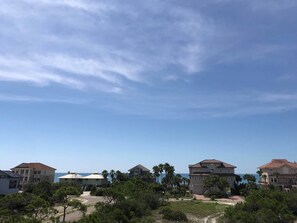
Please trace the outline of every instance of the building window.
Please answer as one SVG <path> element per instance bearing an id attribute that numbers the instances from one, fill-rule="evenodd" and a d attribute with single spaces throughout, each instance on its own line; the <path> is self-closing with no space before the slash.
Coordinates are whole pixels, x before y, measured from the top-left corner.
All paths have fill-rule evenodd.
<path id="1" fill-rule="evenodd" d="M 17 188 L 17 180 L 10 180 L 9 183 L 9 189 L 13 189 Z"/>
<path id="2" fill-rule="evenodd" d="M 26 169 L 25 174 L 28 174 L 29 171 L 27 170 Z"/>

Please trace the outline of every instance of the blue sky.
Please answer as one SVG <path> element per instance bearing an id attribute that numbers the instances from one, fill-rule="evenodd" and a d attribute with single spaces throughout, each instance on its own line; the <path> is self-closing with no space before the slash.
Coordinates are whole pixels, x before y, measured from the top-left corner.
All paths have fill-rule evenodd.
<path id="1" fill-rule="evenodd" d="M 297 160 L 297 28 L 297 2 L 293 0 L 282 1 L 209 0 L 200 1 L 114 0 L 30 0 L 10 1 L 1 2 L 0 13 L 0 123 L 1 160 L 0 169 L 8 169 L 22 162 L 41 162 L 57 168 L 58 172 L 68 171 L 89 172 L 114 169 L 124 171 L 140 163 L 150 168 L 156 164 L 167 162 L 175 166 L 177 172 L 188 172 L 188 165 L 209 158 L 215 158 L 237 165 L 237 173 L 256 172 L 257 167 L 275 158 L 285 158 L 291 161 Z"/>

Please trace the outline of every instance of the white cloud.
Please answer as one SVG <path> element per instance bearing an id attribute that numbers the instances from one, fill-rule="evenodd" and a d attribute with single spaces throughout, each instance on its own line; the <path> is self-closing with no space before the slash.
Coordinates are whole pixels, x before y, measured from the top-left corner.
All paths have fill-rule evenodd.
<path id="1" fill-rule="evenodd" d="M 271 93 L 269 94 L 265 94 L 260 96 L 259 99 L 260 101 L 269 102 L 276 102 L 291 101 L 295 101 L 296 103 L 297 99 L 297 94 L 279 94 Z"/>
<path id="2" fill-rule="evenodd" d="M 84 10 L 89 12 L 93 12 L 108 11 L 113 9 L 113 7 L 109 4 L 105 4 L 105 3 L 93 0 L 38 0 L 34 1 L 30 0 L 22 0 L 29 4 L 39 4 L 39 5 L 43 4 L 49 6 L 63 6 L 81 10 Z"/>
<path id="3" fill-rule="evenodd" d="M 81 90 L 85 88 L 85 84 L 79 80 L 52 73 L 42 69 L 39 64 L 37 64 L 33 61 L 23 59 L 3 57 L 0 57 L 0 80 L 4 81 L 23 82 L 31 82 L 40 86 L 44 86 L 51 83 L 55 83 L 66 86 L 72 88 Z"/>
<path id="4" fill-rule="evenodd" d="M 171 1 L 136 1 L 56 0 L 24 1 L 5 1 L 0 8 L 0 81 L 29 83 L 33 86 L 60 86 L 78 90 L 87 97 L 101 97 L 102 92 L 110 94 L 113 100 L 106 102 L 112 108 L 121 105 L 126 113 L 151 114 L 174 117 L 223 114 L 240 113 L 240 106 L 242 113 L 262 112 L 274 110 L 275 103 L 281 107 L 294 107 L 294 100 L 291 95 L 268 95 L 251 93 L 247 94 L 241 89 L 252 89 L 261 91 L 264 79 L 260 71 L 269 71 L 272 62 L 274 68 L 281 64 L 281 69 L 286 69 L 283 58 L 294 58 L 291 42 L 287 43 L 288 39 L 295 39 L 292 33 L 284 35 L 286 28 L 281 33 L 274 24 L 289 24 L 287 30 L 291 24 L 282 21 L 277 13 L 272 16 L 264 11 L 251 10 L 251 3 L 225 1 L 204 3 L 178 1 L 173 4 Z M 241 82 L 241 74 L 247 74 L 250 64 L 254 71 Z M 271 21 L 270 25 L 265 27 L 265 32 L 260 22 L 265 19 Z M 243 97 L 236 97 L 228 92 L 233 90 Z M 267 79 L 267 87 L 276 78 Z M 291 70 L 282 70 L 283 73 L 295 73 Z M 203 95 L 199 95 L 198 89 L 204 89 Z M 244 61 L 245 65 L 243 73 L 240 66 Z M 203 77 L 194 76 L 203 71 Z M 251 12 L 254 15 L 247 19 Z"/>
<path id="5" fill-rule="evenodd" d="M 89 102 L 84 100 L 73 99 L 67 98 L 69 99 L 57 98 L 44 98 L 28 96 L 11 94 L 1 94 L 0 92 L 0 102 L 17 102 L 44 103 L 57 103 L 76 104 L 85 104 Z"/>

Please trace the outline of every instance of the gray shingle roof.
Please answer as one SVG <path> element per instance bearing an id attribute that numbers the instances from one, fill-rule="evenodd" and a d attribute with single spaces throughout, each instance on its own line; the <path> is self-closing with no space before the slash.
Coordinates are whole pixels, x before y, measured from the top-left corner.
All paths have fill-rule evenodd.
<path id="1" fill-rule="evenodd" d="M 1 171 L 11 178 L 21 178 L 23 177 L 11 171 L 5 170 Z"/>
<path id="2" fill-rule="evenodd" d="M 128 171 L 132 171 L 137 168 L 141 169 L 141 170 L 146 172 L 150 172 L 150 170 L 143 166 L 144 165 L 139 164 L 138 165 L 128 170 Z"/>
<path id="3" fill-rule="evenodd" d="M 200 161 L 200 162 L 193 165 L 189 165 L 189 167 L 196 167 L 200 168 L 203 167 L 203 164 L 222 164 L 222 167 L 229 168 L 236 168 L 236 166 L 232 165 L 222 161 L 214 159 L 207 159 Z"/>

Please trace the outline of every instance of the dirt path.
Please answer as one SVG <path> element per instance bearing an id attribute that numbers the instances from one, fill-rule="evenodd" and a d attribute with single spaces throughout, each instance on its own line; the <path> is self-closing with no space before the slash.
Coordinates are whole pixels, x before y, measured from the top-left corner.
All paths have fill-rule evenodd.
<path id="1" fill-rule="evenodd" d="M 198 200 L 200 200 L 204 202 L 215 202 L 220 204 L 233 205 L 238 204 L 236 203 L 244 202 L 244 201 L 243 197 L 239 196 L 232 196 L 228 198 L 223 198 L 217 199 L 213 201 L 209 198 L 205 197 L 206 196 L 194 194 L 194 197 Z"/>
<path id="2" fill-rule="evenodd" d="M 223 216 L 223 213 L 216 213 L 211 215 L 210 215 L 203 218 L 199 218 L 195 216 L 191 215 L 187 215 L 187 216 L 190 221 L 190 222 L 205 223 L 216 223 L 221 216 Z"/>
<path id="3" fill-rule="evenodd" d="M 105 200 L 103 197 L 91 196 L 89 192 L 85 192 L 78 198 L 77 199 L 79 200 L 84 204 L 88 206 L 86 213 L 86 215 L 93 213 L 95 210 L 95 204 L 98 202 L 104 202 Z M 68 222 L 78 220 L 83 216 L 81 212 L 77 210 L 70 207 L 67 210 L 67 214 L 65 219 L 67 223 Z M 57 216 L 60 216 L 60 220 L 62 220 L 63 216 L 63 209 L 62 207 L 58 207 L 56 208 L 59 212 Z"/>

